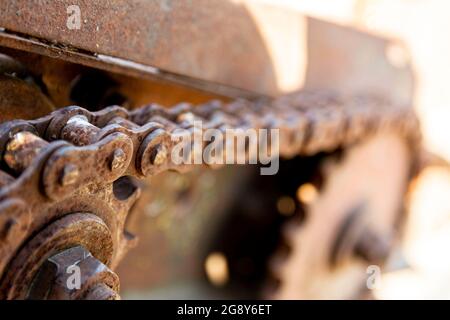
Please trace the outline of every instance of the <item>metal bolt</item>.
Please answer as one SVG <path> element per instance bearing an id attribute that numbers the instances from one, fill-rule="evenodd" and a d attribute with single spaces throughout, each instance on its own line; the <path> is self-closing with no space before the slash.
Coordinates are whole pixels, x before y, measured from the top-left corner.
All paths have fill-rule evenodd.
<path id="1" fill-rule="evenodd" d="M 167 150 L 165 146 L 163 145 L 158 145 L 154 150 L 152 153 L 151 158 L 151 163 L 158 166 L 163 164 L 166 161 L 167 157 Z"/>
<path id="2" fill-rule="evenodd" d="M 67 186 L 75 183 L 77 180 L 79 176 L 79 171 L 76 165 L 72 164 L 68 164 L 64 166 L 62 173 L 60 182 L 62 186 Z"/>
<path id="3" fill-rule="evenodd" d="M 120 148 L 119 148 L 115 150 L 114 150 L 112 158 L 110 165 L 112 171 L 122 168 L 124 165 L 127 157 L 126 156 L 125 152 Z"/>
<path id="4" fill-rule="evenodd" d="M 117 292 L 119 285 L 119 281 L 117 275 L 101 262 L 94 257 L 87 249 L 82 246 L 76 246 L 57 253 L 46 260 L 40 268 L 33 281 L 28 293 L 28 299 L 48 299 L 52 300 L 56 299 L 67 300 L 77 299 L 98 300 L 117 300 L 121 298 Z M 79 287 L 75 287 L 69 286 L 69 280 L 74 274 L 67 269 L 75 266 L 79 269 Z"/>

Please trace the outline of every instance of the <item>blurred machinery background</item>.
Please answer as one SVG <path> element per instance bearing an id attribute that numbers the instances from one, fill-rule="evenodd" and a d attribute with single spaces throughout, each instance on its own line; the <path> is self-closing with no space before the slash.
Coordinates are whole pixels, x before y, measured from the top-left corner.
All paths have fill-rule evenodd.
<path id="1" fill-rule="evenodd" d="M 446 40 L 450 24 L 448 17 L 450 5 L 446 0 L 379 0 L 295 1 L 285 0 L 277 1 L 263 0 L 263 2 L 279 5 L 298 10 L 307 14 L 341 24 L 358 28 L 373 33 L 398 39 L 406 46 L 407 52 L 394 49 L 387 53 L 394 63 L 400 66 L 411 61 L 415 77 L 414 105 L 421 121 L 426 148 L 443 157 L 446 161 L 450 161 L 450 93 L 448 86 L 450 75 L 450 65 L 447 60 L 450 53 L 450 43 Z M 415 183 L 415 187 L 411 200 L 411 206 L 406 236 L 403 246 L 404 256 L 411 268 L 406 270 L 394 272 L 384 277 L 383 286 L 377 293 L 377 297 L 399 299 L 450 299 L 450 254 L 447 249 L 450 242 L 450 170 L 443 168 L 435 167 L 426 169 Z"/>

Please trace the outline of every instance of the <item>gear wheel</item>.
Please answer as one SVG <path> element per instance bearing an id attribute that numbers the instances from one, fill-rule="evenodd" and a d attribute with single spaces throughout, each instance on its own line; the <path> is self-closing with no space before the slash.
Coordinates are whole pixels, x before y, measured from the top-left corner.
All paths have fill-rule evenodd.
<path id="1" fill-rule="evenodd" d="M 369 265 L 376 265 L 381 268 L 399 234 L 397 228 L 402 217 L 403 207 L 402 199 L 407 187 L 412 165 L 408 147 L 405 142 L 395 134 L 383 133 L 345 150 L 339 159 L 328 159 L 322 164 L 321 173 L 326 179 L 316 199 L 311 204 L 304 204 L 306 215 L 302 223 L 291 221 L 287 222 L 283 229 L 283 240 L 289 251 L 287 256 L 281 250 L 276 253 L 270 264 L 272 274 L 278 281 L 277 289 L 270 294 L 270 298 L 283 299 L 337 299 L 360 298 L 367 288 L 366 283 L 368 276 L 366 272 Z"/>

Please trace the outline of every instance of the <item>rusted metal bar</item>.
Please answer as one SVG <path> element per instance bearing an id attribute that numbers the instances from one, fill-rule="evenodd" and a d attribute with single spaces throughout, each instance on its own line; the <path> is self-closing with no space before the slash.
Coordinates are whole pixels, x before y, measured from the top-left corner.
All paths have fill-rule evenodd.
<path id="1" fill-rule="evenodd" d="M 198 0 L 186 2 L 112 0 L 102 1 L 65 0 L 48 2 L 20 0 L 14 2 L 4 1 L 0 3 L 0 26 L 5 29 L 0 35 L 0 45 L 30 51 L 95 67 L 142 77 L 150 76 L 154 79 L 179 82 L 184 85 L 218 93 L 225 96 L 250 98 L 258 95 L 273 96 L 303 88 L 333 90 L 348 94 L 360 91 L 388 96 L 400 103 L 409 103 L 413 86 L 411 70 L 406 60 L 404 68 L 392 65 L 386 56 L 386 51 L 394 42 L 360 32 L 307 17 L 297 12 L 247 0 L 243 2 Z M 81 16 L 81 30 L 71 30 L 67 28 L 67 8 L 72 5 L 79 5 Z M 267 32 L 275 27 L 276 33 Z M 283 38 L 272 35 L 283 34 Z M 295 56 L 289 52 L 299 52 Z"/>

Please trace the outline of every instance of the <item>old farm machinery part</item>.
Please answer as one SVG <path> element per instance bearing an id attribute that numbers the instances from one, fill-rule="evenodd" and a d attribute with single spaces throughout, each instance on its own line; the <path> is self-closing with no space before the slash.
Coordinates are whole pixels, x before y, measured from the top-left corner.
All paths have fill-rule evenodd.
<path id="1" fill-rule="evenodd" d="M 421 139 L 418 121 L 411 107 L 412 85 L 410 68 L 392 66 L 385 53 L 391 42 L 286 11 L 248 2 L 243 6 L 227 1 L 160 2 L 109 0 L 111 6 L 81 1 L 32 2 L 19 0 L 0 3 L 0 299 L 120 299 L 121 287 L 159 286 L 187 279 L 207 280 L 218 287 L 227 287 L 239 297 L 288 298 L 350 298 L 364 295 L 367 265 L 382 266 L 400 237 L 404 218 L 404 201 L 409 183 L 417 170 Z M 194 165 L 176 162 L 171 155 L 178 142 L 180 128 L 193 137 L 211 128 L 223 133 L 228 129 L 271 129 L 279 129 L 279 148 L 272 156 L 281 158 L 278 174 L 259 176 L 260 165 Z M 80 4 L 84 31 L 65 30 L 68 4 Z M 237 155 L 247 159 L 257 156 L 251 139 Z M 210 146 L 224 141 L 205 141 L 187 157 L 194 158 Z M 276 34 L 284 34 L 287 41 L 271 38 L 262 25 L 276 27 Z M 51 18 L 41 14 L 46 10 L 54 13 Z M 232 17 L 233 24 L 226 24 L 224 17 Z M 282 55 L 292 49 L 299 55 Z M 300 49 L 308 52 L 307 64 Z"/>
<path id="2" fill-rule="evenodd" d="M 193 107 L 185 103 L 167 110 L 154 104 L 131 112 L 119 107 L 111 107 L 93 113 L 79 107 L 63 108 L 37 120 L 5 122 L 1 125 L 3 158 L 2 187 L 0 196 L 2 211 L 2 297 L 11 299 L 37 297 L 47 298 L 117 297 L 117 277 L 108 269 L 115 267 L 134 239 L 124 229 L 125 217 L 139 194 L 139 188 L 129 181 L 130 177 L 144 178 L 169 170 L 185 171 L 189 166 L 173 164 L 169 155 L 177 140 L 170 136 L 179 127 L 193 132 L 195 119 L 202 120 L 205 128 L 275 128 L 280 129 L 280 156 L 290 158 L 296 155 L 306 156 L 353 146 L 336 177 L 332 174 L 323 194 L 323 207 L 343 206 L 338 211 L 343 214 L 350 210 L 361 212 L 368 211 L 367 215 L 377 214 L 379 209 L 387 214 L 385 227 L 376 225 L 377 218 L 371 223 L 370 216 L 358 218 L 368 220 L 360 223 L 369 230 L 359 228 L 355 238 L 342 243 L 375 263 L 383 260 L 386 254 L 371 247 L 385 244 L 364 237 L 390 236 L 400 205 L 401 193 L 409 176 L 409 169 L 397 171 L 398 167 L 410 168 L 411 164 L 407 162 L 418 143 L 417 120 L 408 108 L 395 107 L 382 100 L 366 97 L 340 98 L 332 96 L 300 93 L 268 103 L 253 103 L 244 100 L 226 104 L 215 102 Z M 370 175 L 384 173 L 384 159 L 391 162 L 393 154 L 399 163 L 389 175 L 395 181 L 372 186 L 367 190 L 360 187 L 357 181 L 347 187 L 351 195 L 347 200 L 336 203 L 333 188 L 345 187 L 346 179 L 338 176 L 347 170 L 363 166 L 358 175 L 364 182 Z M 64 267 L 76 261 L 84 267 L 82 292 L 68 292 L 60 282 L 64 283 Z M 370 166 L 370 171 L 366 171 L 367 159 L 358 157 L 360 143 L 366 149 L 380 155 Z M 388 195 L 393 198 L 387 203 L 377 198 L 376 190 L 383 196 L 387 186 L 394 188 Z M 338 228 L 332 218 L 342 222 L 339 216 L 330 216 L 329 228 Z M 325 238 L 316 239 L 317 245 L 327 242 Z M 48 291 L 43 291 L 41 282 L 48 286 Z M 398 149 L 399 155 L 390 153 Z M 307 223 L 314 223 L 312 216 Z"/>

